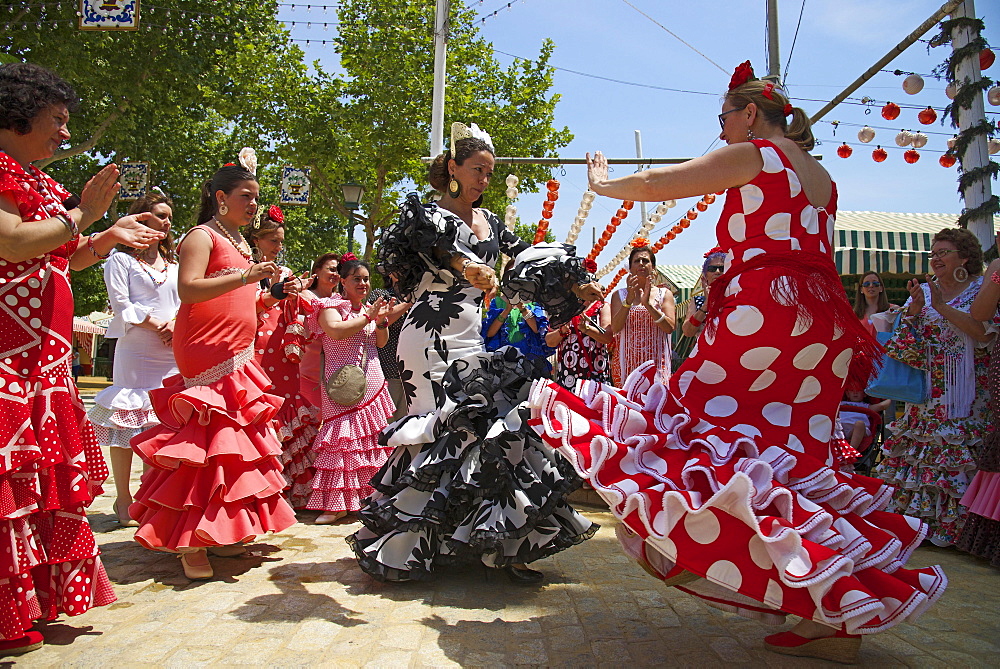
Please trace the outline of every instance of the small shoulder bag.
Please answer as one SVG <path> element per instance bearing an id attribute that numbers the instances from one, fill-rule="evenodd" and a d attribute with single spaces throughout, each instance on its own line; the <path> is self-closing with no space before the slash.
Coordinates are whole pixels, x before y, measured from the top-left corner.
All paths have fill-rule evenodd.
<path id="1" fill-rule="evenodd" d="M 359 403 L 365 396 L 367 384 L 367 379 L 365 369 L 367 365 L 367 343 L 362 340 L 361 349 L 361 359 L 360 364 L 345 364 L 329 376 L 324 378 L 324 387 L 328 398 L 335 403 L 345 406 L 353 406 Z M 321 364 L 325 375 L 325 348 L 322 353 L 322 359 Z"/>

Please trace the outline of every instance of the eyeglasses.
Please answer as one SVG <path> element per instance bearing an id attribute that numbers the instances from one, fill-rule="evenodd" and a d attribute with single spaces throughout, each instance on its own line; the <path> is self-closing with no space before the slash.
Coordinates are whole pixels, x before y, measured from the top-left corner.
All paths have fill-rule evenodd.
<path id="1" fill-rule="evenodd" d="M 872 287 L 881 287 L 882 283 L 879 281 L 866 281 L 861 284 L 861 286 L 865 288 Z"/>
<path id="2" fill-rule="evenodd" d="M 943 259 L 949 254 L 958 252 L 958 249 L 940 249 L 937 251 L 928 252 L 927 257 L 930 259 Z"/>
<path id="3" fill-rule="evenodd" d="M 724 266 L 718 265 L 711 265 L 706 267 L 706 273 L 720 272 L 724 272 Z"/>
<path id="4" fill-rule="evenodd" d="M 742 107 L 743 108 L 734 109 L 718 114 L 719 124 L 720 122 L 720 128 L 724 130 L 725 118 L 727 115 L 737 111 L 740 111 L 746 108 L 746 106 Z"/>

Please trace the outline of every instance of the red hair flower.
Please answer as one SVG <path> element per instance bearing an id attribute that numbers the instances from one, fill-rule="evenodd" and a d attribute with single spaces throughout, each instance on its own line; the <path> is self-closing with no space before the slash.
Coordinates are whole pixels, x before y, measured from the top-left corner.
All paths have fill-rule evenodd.
<path id="1" fill-rule="evenodd" d="M 735 70 L 729 84 L 728 90 L 731 91 L 743 85 L 749 81 L 756 79 L 751 65 L 749 59 L 739 65 Z"/>
<path id="2" fill-rule="evenodd" d="M 793 108 L 791 104 L 790 103 L 786 103 L 783 108 L 783 113 L 786 117 L 793 114 Z"/>
<path id="3" fill-rule="evenodd" d="M 649 246 L 649 243 L 648 239 L 641 237 L 637 237 L 629 243 L 634 248 L 640 248 Z"/>
<path id="4" fill-rule="evenodd" d="M 276 205 L 270 205 L 268 212 L 268 218 L 273 221 L 279 224 L 284 224 L 284 216 L 282 210 Z"/>
<path id="5" fill-rule="evenodd" d="M 235 166 L 235 163 L 230 162 L 223 164 L 223 167 L 234 166 Z"/>
<path id="6" fill-rule="evenodd" d="M 357 256 L 351 252 L 347 252 L 341 256 L 340 261 L 339 259 L 338 265 L 351 261 L 358 260 Z"/>
<path id="7" fill-rule="evenodd" d="M 712 255 L 724 253 L 723 249 L 719 246 L 714 247 L 704 254 L 703 258 L 707 258 Z"/>
<path id="8" fill-rule="evenodd" d="M 764 87 L 761 93 L 766 98 L 773 101 L 773 92 L 776 85 L 772 82 L 768 82 Z"/>
<path id="9" fill-rule="evenodd" d="M 592 259 L 588 258 L 583 260 L 583 267 L 590 273 L 596 273 L 598 268 L 597 263 Z"/>

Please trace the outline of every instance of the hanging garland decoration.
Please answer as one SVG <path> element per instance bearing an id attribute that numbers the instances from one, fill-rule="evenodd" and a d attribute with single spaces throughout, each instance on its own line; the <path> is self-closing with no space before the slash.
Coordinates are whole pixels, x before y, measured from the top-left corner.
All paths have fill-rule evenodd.
<path id="1" fill-rule="evenodd" d="M 944 117 L 949 118 L 953 127 L 959 128 L 959 109 L 970 109 L 977 94 L 988 90 L 994 83 L 990 78 L 983 76 L 976 84 L 964 79 L 960 82 L 955 79 L 959 64 L 968 59 L 974 59 L 978 64 L 981 53 L 990 46 L 980 33 L 986 28 L 981 18 L 960 17 L 940 22 L 940 34 L 930 40 L 932 46 L 951 44 L 953 30 L 966 27 L 976 33 L 977 37 L 953 52 L 945 61 L 934 70 L 934 76 L 944 75 L 950 86 L 957 88 L 952 102 L 944 109 Z M 997 130 L 995 122 L 985 120 L 960 132 L 952 153 L 961 158 L 972 141 L 977 137 L 993 137 Z M 970 220 L 980 217 L 990 219 L 1000 211 L 1000 198 L 996 194 L 974 209 L 964 208 L 958 220 L 959 227 L 967 228 Z M 966 188 L 980 179 L 996 179 L 1000 165 L 991 161 L 987 166 L 961 171 L 958 193 L 963 196 Z"/>
<path id="2" fill-rule="evenodd" d="M 602 252 L 622 221 L 627 217 L 629 212 L 634 207 L 634 202 L 625 200 L 610 221 L 608 225 L 595 245 L 588 255 L 586 259 L 594 260 Z"/>
<path id="3" fill-rule="evenodd" d="M 505 210 L 505 225 L 511 232 L 515 229 L 517 218 L 517 207 L 513 204 L 513 200 L 516 200 L 519 194 L 518 186 L 519 180 L 517 176 L 513 174 L 509 174 L 505 179 L 506 189 L 505 194 L 512 202 L 508 204 Z"/>
<path id="4" fill-rule="evenodd" d="M 534 237 L 533 244 L 538 244 L 545 241 L 549 226 L 549 220 L 552 219 L 555 202 L 558 198 L 558 191 L 560 187 L 560 181 L 551 178 L 546 184 L 547 192 L 546 200 L 544 201 L 540 219 Z"/>
<path id="5" fill-rule="evenodd" d="M 620 281 L 627 273 L 627 269 L 621 268 L 607 287 L 604 292 L 605 296 L 609 295 Z"/>
<path id="6" fill-rule="evenodd" d="M 596 274 L 596 278 L 600 279 L 607 274 L 614 268 L 624 262 L 633 248 L 632 241 L 641 238 L 647 238 L 649 234 L 660 222 L 668 210 L 676 206 L 676 200 L 668 200 L 658 204 L 651 213 L 647 216 L 646 221 L 642 224 L 629 243 L 626 243 L 616 256 L 602 267 Z"/>

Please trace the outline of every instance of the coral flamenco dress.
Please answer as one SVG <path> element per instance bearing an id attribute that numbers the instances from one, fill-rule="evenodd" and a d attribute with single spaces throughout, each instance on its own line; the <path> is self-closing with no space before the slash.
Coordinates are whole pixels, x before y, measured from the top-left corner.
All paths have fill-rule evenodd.
<path id="1" fill-rule="evenodd" d="M 293 508 L 304 508 L 312 491 L 311 482 L 315 473 L 313 462 L 316 458 L 311 446 L 318 430 L 319 408 L 306 399 L 301 390 L 301 360 L 306 337 L 302 313 L 309 310 L 307 302 L 298 296 L 291 296 L 268 308 L 261 304 L 257 325 L 255 359 L 273 383 L 272 392 L 282 398 L 282 406 L 275 417 L 273 425 L 280 440 L 282 449 L 280 460 L 286 484 L 286 494 Z M 294 276 L 290 269 L 283 268 L 282 279 Z M 258 295 L 259 303 L 264 292 Z"/>
<path id="2" fill-rule="evenodd" d="M 51 620 L 61 613 L 76 616 L 92 608 L 116 601 L 85 513 L 109 473 L 71 376 L 73 297 L 69 279 L 69 258 L 77 248 L 78 237 L 48 253 L 19 263 L 0 258 L 0 514 L 0 615 L 0 639 L 11 640 L 23 638 L 36 619 Z M 61 203 L 70 195 L 57 182 L 33 167 L 24 168 L 0 151 L 0 195 L 17 206 L 23 222 L 43 220 L 65 211 Z"/>
<path id="3" fill-rule="evenodd" d="M 879 480 L 836 470 L 830 439 L 844 385 L 858 386 L 867 378 L 876 349 L 847 302 L 831 258 L 836 191 L 823 208 L 811 205 L 788 158 L 770 141 L 755 139 L 764 167 L 749 184 L 729 189 L 717 231 L 720 245 L 727 250 L 726 274 L 713 283 L 707 325 L 690 357 L 665 384 L 656 382 L 652 362 L 631 373 L 622 390 L 583 381 L 574 394 L 551 382 L 534 384 L 532 423 L 545 439 L 574 463 L 622 521 L 618 534 L 627 552 L 653 574 L 716 607 L 775 623 L 793 614 L 857 634 L 875 633 L 917 616 L 943 593 L 947 581 L 939 567 L 908 569 L 903 566 L 928 531 L 920 520 L 884 511 L 893 491 Z"/>
<path id="4" fill-rule="evenodd" d="M 141 524 L 134 538 L 147 548 L 174 552 L 250 541 L 258 535 L 283 530 L 295 523 L 294 512 L 281 493 L 285 486 L 279 461 L 281 448 L 271 422 L 282 405 L 282 399 L 267 392 L 272 384 L 254 357 L 254 338 L 256 329 L 255 284 L 250 284 L 203 302 L 181 305 L 174 332 L 174 349 L 180 373 L 164 380 L 164 387 L 150 391 L 151 402 L 161 424 L 133 438 L 132 447 L 149 466 L 128 513 Z M 245 272 L 251 265 L 224 236 L 202 224 L 187 234 L 209 234 L 213 247 L 205 274 L 208 278 Z"/>

